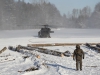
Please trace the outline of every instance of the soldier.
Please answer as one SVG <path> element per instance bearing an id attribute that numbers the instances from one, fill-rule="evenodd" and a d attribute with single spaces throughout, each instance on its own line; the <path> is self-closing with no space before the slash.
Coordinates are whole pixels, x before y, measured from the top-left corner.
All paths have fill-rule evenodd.
<path id="1" fill-rule="evenodd" d="M 84 60 L 84 53 L 82 49 L 80 48 L 80 44 L 79 46 L 77 43 L 76 48 L 74 51 L 73 56 L 73 60 L 77 59 L 76 60 L 76 70 L 78 70 L 80 64 L 80 70 L 82 70 L 82 57 Z"/>

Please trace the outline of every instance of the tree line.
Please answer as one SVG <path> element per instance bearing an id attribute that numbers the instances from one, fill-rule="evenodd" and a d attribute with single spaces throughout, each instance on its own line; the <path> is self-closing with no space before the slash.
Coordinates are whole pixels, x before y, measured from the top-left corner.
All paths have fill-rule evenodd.
<path id="1" fill-rule="evenodd" d="M 52 4 L 46 0 L 33 0 L 33 3 L 27 3 L 23 0 L 16 0 L 18 1 L 12 0 L 0 0 L 0 29 L 30 29 L 39 28 L 39 24 L 40 25 L 46 24 L 51 25 L 57 28 L 59 27 L 66 28 L 82 28 L 89 27 L 88 24 L 89 20 L 90 22 L 90 17 L 92 16 L 95 11 L 100 11 L 100 3 L 98 3 L 95 7 L 95 8 L 94 12 L 91 12 L 91 8 L 88 6 L 87 6 L 82 9 L 73 9 L 72 13 L 67 15 L 65 14 L 61 15 L 59 10 L 58 10 L 54 4 Z"/>

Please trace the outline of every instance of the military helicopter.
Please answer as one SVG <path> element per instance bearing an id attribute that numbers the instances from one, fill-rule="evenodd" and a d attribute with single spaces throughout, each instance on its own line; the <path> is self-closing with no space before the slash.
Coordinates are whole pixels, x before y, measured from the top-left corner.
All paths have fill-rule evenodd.
<path id="1" fill-rule="evenodd" d="M 38 33 L 38 37 L 43 38 L 51 38 L 50 33 L 54 33 L 54 31 L 51 31 L 51 28 L 50 30 L 49 25 L 41 25 L 45 27 L 41 28 L 41 29 Z"/>

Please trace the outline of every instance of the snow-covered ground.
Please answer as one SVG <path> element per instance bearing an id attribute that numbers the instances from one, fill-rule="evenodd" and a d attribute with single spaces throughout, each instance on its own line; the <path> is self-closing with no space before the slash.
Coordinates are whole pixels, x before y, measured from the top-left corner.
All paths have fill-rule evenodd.
<path id="1" fill-rule="evenodd" d="M 61 57 L 45 54 L 38 52 L 34 50 L 35 51 L 21 50 L 23 51 L 19 53 L 19 52 L 12 51 L 8 49 L 0 55 L 0 75 L 100 75 L 100 54 L 94 51 L 87 48 L 86 46 L 82 45 L 81 46 L 81 47 L 85 53 L 85 58 L 83 61 L 83 70 L 81 71 L 76 71 L 75 68 L 76 68 L 75 65 L 76 64 L 72 57 Z M 37 29 L 35 30 L 10 30 L 0 31 L 0 51 L 3 47 L 7 47 L 8 48 L 10 46 L 16 47 L 18 45 L 27 46 L 27 44 L 48 43 L 100 43 L 100 30 L 98 29 L 53 29 L 54 31 L 54 33 L 51 33 L 51 37 L 53 38 L 38 38 L 37 35 L 39 34 L 37 34 L 39 30 Z M 68 50 L 68 52 L 69 50 L 72 54 L 76 46 L 53 46 L 51 47 L 45 47 L 45 48 L 58 51 L 60 52 L 64 52 Z M 28 72 L 17 72 L 19 71 L 23 71 L 31 67 L 36 67 L 37 65 L 39 66 L 39 70 L 32 71 Z M 40 58 L 35 57 L 37 56 L 32 55 L 32 53 L 40 56 Z M 29 58 L 24 59 L 23 56 L 29 56 Z M 93 67 L 94 66 L 96 67 Z"/>

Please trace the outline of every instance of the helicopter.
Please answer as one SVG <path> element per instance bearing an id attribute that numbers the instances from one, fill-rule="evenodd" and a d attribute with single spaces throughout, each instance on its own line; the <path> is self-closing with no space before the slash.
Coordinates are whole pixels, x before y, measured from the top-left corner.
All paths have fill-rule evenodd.
<path id="1" fill-rule="evenodd" d="M 38 33 L 38 37 L 43 38 L 51 38 L 50 33 L 54 33 L 54 31 L 51 31 L 51 28 L 50 30 L 49 25 L 41 25 L 45 27 L 41 28 L 41 29 Z"/>

